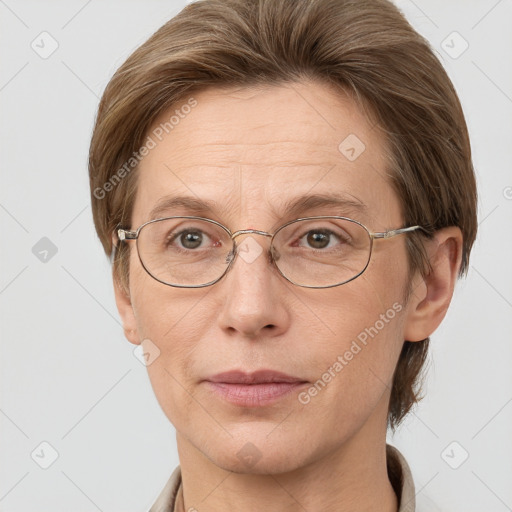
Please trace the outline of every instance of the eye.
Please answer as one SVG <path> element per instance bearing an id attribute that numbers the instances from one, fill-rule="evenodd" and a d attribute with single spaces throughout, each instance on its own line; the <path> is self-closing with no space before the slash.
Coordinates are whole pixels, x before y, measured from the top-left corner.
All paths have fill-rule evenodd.
<path id="1" fill-rule="evenodd" d="M 349 243 L 349 239 L 348 235 L 344 235 L 325 228 L 317 229 L 310 230 L 299 238 L 297 246 L 315 249 L 331 249 L 337 244 L 341 245 Z"/>
<path id="2" fill-rule="evenodd" d="M 168 234 L 167 239 L 166 246 L 183 250 L 195 250 L 203 248 L 219 247 L 222 243 L 218 240 L 214 241 L 205 231 L 195 228 L 187 228 L 179 231 L 178 232 L 172 231 Z"/>
<path id="3" fill-rule="evenodd" d="M 197 230 L 184 230 L 174 235 L 171 239 L 171 242 L 178 240 L 182 248 L 189 249 L 195 249 L 201 246 L 202 242 L 206 237 L 201 231 Z"/>

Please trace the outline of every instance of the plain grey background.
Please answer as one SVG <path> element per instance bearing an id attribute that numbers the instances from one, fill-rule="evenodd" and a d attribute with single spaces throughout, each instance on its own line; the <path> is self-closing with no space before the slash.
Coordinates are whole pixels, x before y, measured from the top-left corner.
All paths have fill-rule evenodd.
<path id="1" fill-rule="evenodd" d="M 184 1 L 84 0 L 0 0 L 0 55 L 1 157 L 0 222 L 2 239 L 0 267 L 1 343 L 1 421 L 0 512 L 148 510 L 178 462 L 173 428 L 155 401 L 145 368 L 133 354 L 134 347 L 125 340 L 114 302 L 109 265 L 93 229 L 86 164 L 88 147 L 98 101 L 110 77 L 131 52 L 185 5 Z M 432 338 L 431 364 L 425 388 L 426 396 L 394 437 L 387 439 L 404 453 L 412 468 L 419 504 L 432 499 L 439 511 L 502 512 L 512 509 L 512 271 L 509 259 L 512 252 L 512 61 L 512 0 L 399 0 L 398 4 L 415 28 L 428 38 L 453 81 L 467 115 L 479 188 L 479 230 L 468 277 L 458 283 L 450 312 Z"/>

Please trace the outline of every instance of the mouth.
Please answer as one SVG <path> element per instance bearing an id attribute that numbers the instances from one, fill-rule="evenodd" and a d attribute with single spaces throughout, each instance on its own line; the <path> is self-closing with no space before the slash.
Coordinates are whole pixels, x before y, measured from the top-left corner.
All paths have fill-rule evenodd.
<path id="1" fill-rule="evenodd" d="M 258 407 L 270 405 L 288 396 L 294 391 L 310 383 L 303 379 L 272 370 L 259 370 L 251 373 L 247 373 L 237 370 L 233 371 L 220 373 L 205 379 L 205 383 L 216 396 L 235 405 L 246 407 Z"/>

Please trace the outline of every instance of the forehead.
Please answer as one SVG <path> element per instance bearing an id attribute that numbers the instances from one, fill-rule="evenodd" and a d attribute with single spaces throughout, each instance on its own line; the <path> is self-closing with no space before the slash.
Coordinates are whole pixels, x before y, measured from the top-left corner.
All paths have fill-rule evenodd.
<path id="1" fill-rule="evenodd" d="M 134 224 L 141 223 L 156 215 L 187 214 L 187 207 L 192 215 L 200 214 L 200 200 L 209 202 L 204 216 L 227 222 L 260 224 L 282 220 L 293 203 L 295 214 L 300 215 L 300 197 L 329 195 L 346 202 L 346 208 L 326 205 L 330 215 L 344 215 L 350 213 L 358 220 L 369 222 L 383 214 L 398 221 L 401 209 L 386 176 L 385 140 L 349 97 L 323 84 L 309 82 L 270 86 L 235 88 L 210 88 L 185 98 L 161 114 L 148 132 L 155 145 L 139 163 L 137 196 L 133 214 Z M 325 214 L 321 201 L 305 201 L 309 213 Z M 177 196 L 193 199 L 187 206 L 184 201 L 172 201 Z M 170 207 L 166 210 L 161 207 L 165 202 Z M 198 206 L 194 213 L 194 200 Z"/>

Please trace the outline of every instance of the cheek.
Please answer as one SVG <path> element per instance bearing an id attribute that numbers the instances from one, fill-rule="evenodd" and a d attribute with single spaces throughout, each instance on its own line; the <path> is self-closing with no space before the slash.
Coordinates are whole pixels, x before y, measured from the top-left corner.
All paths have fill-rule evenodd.
<path id="1" fill-rule="evenodd" d="M 336 355 L 337 369 L 352 381 L 353 388 L 362 390 L 366 387 L 381 388 L 391 385 L 392 376 L 401 347 L 401 323 L 400 314 L 403 309 L 400 303 L 395 302 L 385 309 L 378 307 L 372 308 L 367 304 L 366 309 L 348 330 L 346 335 L 340 341 Z"/>
<path id="2" fill-rule="evenodd" d="M 210 320 L 208 310 L 201 304 L 208 291 L 198 290 L 190 291 L 169 287 L 155 281 L 151 282 L 146 281 L 138 287 L 134 303 L 134 308 L 140 339 L 150 339 L 160 350 L 159 362 L 175 372 L 180 366 L 186 368 L 186 363 L 193 355 L 194 350 L 201 338 Z"/>
<path id="3" fill-rule="evenodd" d="M 147 367 L 148 375 L 155 395 L 162 409 L 174 425 L 179 424 L 180 417 L 187 416 L 187 412 L 193 405 L 193 400 L 189 392 L 193 390 L 195 376 L 192 371 L 192 363 L 197 357 L 196 349 L 211 322 L 209 311 L 203 300 L 210 290 L 189 290 L 170 287 L 158 282 L 146 273 L 138 261 L 134 261 L 130 277 L 130 288 L 132 296 L 132 303 L 140 341 L 145 340 L 157 355 Z"/>
<path id="4" fill-rule="evenodd" d="M 130 271 L 130 291 L 134 313 L 138 327 L 140 339 L 149 338 L 163 351 L 167 342 L 173 339 L 175 332 L 182 328 L 181 322 L 191 327 L 195 324 L 187 321 L 188 312 L 193 314 L 191 301 L 200 299 L 201 292 L 197 291 L 190 292 L 186 290 L 165 285 L 152 278 L 144 269 L 138 258 L 136 251 L 131 254 Z"/>
<path id="5" fill-rule="evenodd" d="M 382 271 L 378 274 L 369 268 L 366 274 L 323 297 L 321 302 L 330 306 L 322 308 L 318 303 L 317 314 L 329 328 L 329 335 L 316 339 L 311 353 L 315 375 L 313 385 L 305 391 L 299 399 L 310 411 L 312 417 L 318 414 L 322 417 L 330 417 L 334 427 L 337 421 L 349 421 L 355 425 L 368 416 L 385 393 L 390 392 L 394 370 L 403 344 L 403 329 L 405 306 L 402 302 L 401 288 L 390 277 L 382 278 Z"/>
<path id="6" fill-rule="evenodd" d="M 150 339 L 158 348 L 158 356 L 147 368 L 149 378 L 155 395 L 163 411 L 174 425 L 180 424 L 179 418 L 188 415 L 188 411 L 192 404 L 192 400 L 190 394 L 193 390 L 195 376 L 191 373 L 192 361 L 198 356 L 194 352 L 200 338 L 201 326 L 201 319 L 194 314 L 193 304 L 186 300 L 168 297 L 164 300 L 158 300 L 154 297 L 148 297 L 146 301 L 139 306 L 139 327 L 145 339 Z"/>
<path id="7" fill-rule="evenodd" d="M 391 308 L 387 324 L 378 316 L 365 312 L 351 317 L 350 322 L 339 322 L 340 333 L 332 342 L 330 346 L 318 347 L 322 352 L 321 358 L 316 357 L 317 376 L 315 381 L 297 397 L 302 407 L 300 416 L 304 425 L 310 424 L 307 430 L 320 429 L 325 432 L 336 432 L 336 442 L 342 442 L 354 435 L 371 417 L 382 423 L 387 416 L 387 406 L 392 384 L 392 378 L 399 353 L 399 346 L 396 342 L 401 328 L 398 318 L 389 319 L 396 312 Z"/>

